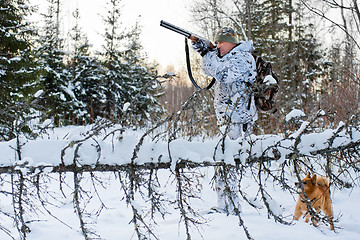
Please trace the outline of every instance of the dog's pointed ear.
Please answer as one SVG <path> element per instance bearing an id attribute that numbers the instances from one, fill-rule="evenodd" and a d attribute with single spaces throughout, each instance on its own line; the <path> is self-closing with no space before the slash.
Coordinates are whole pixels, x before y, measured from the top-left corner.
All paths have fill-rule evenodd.
<path id="1" fill-rule="evenodd" d="M 308 172 L 306 176 L 308 178 L 310 178 L 310 172 Z"/>
<path id="2" fill-rule="evenodd" d="M 313 181 L 316 182 L 317 176 L 315 173 L 312 178 Z"/>

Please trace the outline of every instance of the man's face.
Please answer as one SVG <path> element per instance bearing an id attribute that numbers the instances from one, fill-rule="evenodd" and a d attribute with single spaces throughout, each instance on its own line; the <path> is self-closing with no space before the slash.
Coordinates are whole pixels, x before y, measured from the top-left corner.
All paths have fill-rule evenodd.
<path id="1" fill-rule="evenodd" d="M 236 46 L 236 44 L 228 42 L 218 41 L 216 43 L 221 57 L 225 55 L 229 52 L 230 52 L 231 49 Z"/>

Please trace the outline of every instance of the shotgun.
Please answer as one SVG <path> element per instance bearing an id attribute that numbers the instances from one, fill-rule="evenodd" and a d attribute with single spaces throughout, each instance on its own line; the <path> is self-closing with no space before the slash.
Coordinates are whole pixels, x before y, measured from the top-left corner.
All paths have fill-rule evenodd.
<path id="1" fill-rule="evenodd" d="M 215 83 L 215 79 L 213 78 L 210 84 L 205 88 L 200 87 L 196 82 L 192 75 L 191 67 L 190 62 L 189 49 L 187 39 L 189 39 L 195 42 L 196 42 L 200 39 L 203 40 L 208 43 L 208 48 L 213 49 L 217 47 L 214 45 L 208 40 L 204 38 L 198 36 L 188 31 L 178 27 L 165 21 L 161 20 L 160 25 L 160 26 L 168 29 L 173 31 L 186 37 L 185 40 L 185 45 L 186 59 L 188 74 L 191 81 L 196 88 L 200 90 L 203 89 L 210 89 L 213 85 Z"/>
<path id="2" fill-rule="evenodd" d="M 205 38 L 198 36 L 197 35 L 190 32 L 174 25 L 165 21 L 161 20 L 160 22 L 160 26 L 166 28 L 184 36 L 189 39 L 195 42 L 197 42 L 199 38 L 200 39 L 204 40 L 205 42 L 209 42 L 209 48 L 213 49 L 217 47 L 210 42 L 210 41 Z"/>

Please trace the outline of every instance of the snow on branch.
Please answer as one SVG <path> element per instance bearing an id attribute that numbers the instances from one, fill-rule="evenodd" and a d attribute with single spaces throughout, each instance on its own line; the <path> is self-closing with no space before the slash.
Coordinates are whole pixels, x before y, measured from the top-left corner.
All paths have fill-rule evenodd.
<path id="1" fill-rule="evenodd" d="M 298 130 L 286 137 L 279 135 L 253 135 L 243 140 L 231 140 L 227 138 L 220 137 L 204 141 L 202 139 L 189 141 L 182 138 L 178 138 L 171 141 L 151 136 L 155 133 L 148 132 L 142 135 L 131 130 L 126 130 L 119 126 L 98 125 L 78 127 L 71 127 L 63 129 L 54 129 L 56 133 L 51 136 L 44 135 L 42 139 L 30 140 L 22 138 L 18 141 L 14 140 L 0 143 L 1 159 L 1 173 L 12 171 L 34 172 L 41 171 L 55 172 L 80 170 L 87 171 L 112 171 L 127 168 L 130 164 L 134 167 L 141 169 L 152 168 L 168 168 L 175 169 L 176 165 L 189 167 L 215 166 L 223 163 L 235 166 L 240 161 L 242 165 L 262 161 L 274 161 L 279 164 L 292 159 L 295 153 L 298 157 L 314 157 L 344 150 L 358 148 L 360 141 L 360 130 L 358 126 L 351 126 L 341 123 L 334 129 L 327 129 L 317 132 L 308 132 L 312 122 L 304 121 Z M 21 143 L 21 159 L 14 159 L 15 153 Z M 224 145 L 220 149 L 218 145 Z"/>

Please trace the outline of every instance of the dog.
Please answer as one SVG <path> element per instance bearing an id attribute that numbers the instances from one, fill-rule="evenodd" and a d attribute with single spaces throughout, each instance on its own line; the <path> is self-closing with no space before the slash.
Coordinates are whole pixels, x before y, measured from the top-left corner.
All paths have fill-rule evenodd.
<path id="1" fill-rule="evenodd" d="M 311 177 L 310 172 L 306 176 L 302 181 L 303 191 L 301 187 L 301 183 L 298 182 L 294 184 L 299 190 L 299 197 L 295 208 L 293 220 L 298 220 L 304 214 L 306 214 L 305 218 L 305 222 L 308 222 L 311 217 L 314 226 L 317 226 L 317 221 L 314 216 L 312 219 L 308 209 L 306 202 L 310 203 L 311 207 L 318 213 L 321 211 L 325 214 L 330 224 L 330 229 L 334 231 L 333 217 L 333 213 L 331 203 L 329 184 L 329 179 L 323 176 L 317 176 L 316 174 Z"/>

